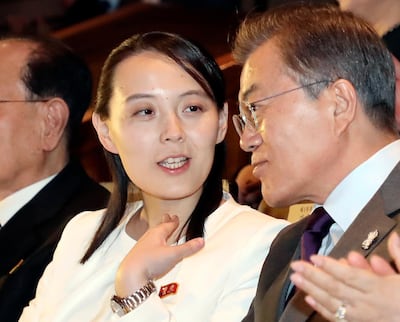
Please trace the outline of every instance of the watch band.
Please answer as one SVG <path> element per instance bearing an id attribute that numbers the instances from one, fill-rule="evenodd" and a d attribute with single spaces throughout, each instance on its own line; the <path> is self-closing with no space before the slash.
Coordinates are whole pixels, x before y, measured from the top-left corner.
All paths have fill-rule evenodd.
<path id="1" fill-rule="evenodd" d="M 132 295 L 122 298 L 114 295 L 111 300 L 111 305 L 112 311 L 120 316 L 122 316 L 128 313 L 136 308 L 147 299 L 150 295 L 156 291 L 156 287 L 153 281 L 149 280 L 143 287 L 136 291 Z"/>

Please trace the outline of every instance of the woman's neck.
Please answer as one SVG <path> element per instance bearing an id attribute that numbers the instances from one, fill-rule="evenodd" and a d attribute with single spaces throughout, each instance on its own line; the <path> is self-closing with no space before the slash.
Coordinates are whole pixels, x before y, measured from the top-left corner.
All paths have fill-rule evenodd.
<path id="1" fill-rule="evenodd" d="M 188 197 L 176 200 L 167 200 L 156 198 L 155 197 L 144 193 L 142 194 L 143 200 L 143 207 L 132 217 L 127 226 L 127 232 L 133 239 L 137 240 L 149 229 L 161 223 L 165 214 L 178 216 L 179 220 L 179 225 L 175 232 L 171 237 L 170 240 L 174 242 L 177 238 L 186 235 L 180 233 L 184 227 L 197 204 L 201 194 L 201 190 Z"/>

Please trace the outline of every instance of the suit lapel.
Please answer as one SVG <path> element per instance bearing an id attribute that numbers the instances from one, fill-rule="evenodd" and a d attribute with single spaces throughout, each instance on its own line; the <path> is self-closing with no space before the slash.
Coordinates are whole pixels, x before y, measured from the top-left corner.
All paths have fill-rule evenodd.
<path id="1" fill-rule="evenodd" d="M 279 320 L 281 322 L 293 322 L 291 321 L 301 322 L 306 321 L 313 312 L 313 310 L 304 300 L 305 293 L 298 291 L 297 290 L 286 306 L 282 306 L 281 314 Z M 294 260 L 300 259 L 301 253 L 301 237 L 309 218 L 307 217 L 302 220 L 301 226 L 299 228 L 298 233 L 296 250 L 292 259 L 288 264 L 285 276 L 286 280 L 285 281 L 286 290 L 282 292 L 282 295 L 286 297 L 287 289 L 291 283 L 290 278 L 290 274 L 293 272 L 290 268 L 290 263 Z"/>
<path id="2" fill-rule="evenodd" d="M 290 264 L 298 255 L 298 247 L 300 238 L 306 222 L 304 219 L 287 227 L 278 235 L 273 243 L 269 254 L 264 264 L 260 278 L 256 296 L 253 305 L 254 307 L 255 321 L 277 321 L 279 317 L 284 309 L 288 287 L 290 283 L 289 276 L 291 272 Z"/>
<path id="3" fill-rule="evenodd" d="M 396 225 L 396 221 L 389 217 L 384 212 L 383 201 L 379 192 L 378 192 L 356 218 L 345 233 L 340 239 L 330 254 L 330 256 L 337 258 L 345 257 L 349 251 L 353 250 L 362 254 L 366 257 L 389 236 L 388 235 Z M 378 236 L 372 240 L 372 243 L 366 249 L 362 248 L 363 242 L 367 239 L 369 234 L 375 231 L 377 231 Z"/>
<path id="4" fill-rule="evenodd" d="M 24 260 L 32 253 L 32 250 L 38 248 L 38 245 L 43 243 L 49 236 L 49 226 L 52 222 L 52 218 L 56 215 L 69 199 L 73 192 L 79 184 L 79 178 L 70 174 L 77 171 L 75 164 L 70 163 L 45 187 L 31 200 L 18 211 L 0 231 L 0 276 L 7 274 L 19 263 L 21 259 Z"/>
<path id="5" fill-rule="evenodd" d="M 398 164 L 388 178 L 377 192 L 367 204 L 335 246 L 329 255 L 335 258 L 339 258 L 347 256 L 348 252 L 352 250 L 356 251 L 367 257 L 372 253 L 380 255 L 389 258 L 385 241 L 392 230 L 395 229 L 400 230 L 399 226 L 394 218 L 397 218 L 400 207 L 400 200 L 398 197 L 398 193 L 400 185 L 400 168 Z M 296 322 L 312 321 L 314 322 L 325 321 L 322 316 L 316 313 L 304 300 L 305 293 L 301 292 L 297 292 L 288 304 L 279 321 Z M 377 231 L 378 235 L 366 249 L 362 248 L 363 243 L 372 231 Z"/>
<path id="6" fill-rule="evenodd" d="M 330 255 L 336 258 L 344 257 L 352 250 L 358 251 L 366 257 L 372 252 L 377 253 L 384 257 L 389 258 L 386 245 L 385 240 L 393 229 L 399 230 L 397 223 L 397 218 L 400 207 L 399 189 L 400 187 L 400 162 L 393 170 L 381 187 L 372 198 L 356 218 L 334 248 Z M 360 245 L 367 239 L 369 232 L 378 231 L 378 235 L 367 249 L 363 249 Z"/>
<path id="7" fill-rule="evenodd" d="M 386 249 L 386 243 L 382 243 L 396 224 L 396 222 L 384 213 L 383 202 L 378 192 L 358 216 L 346 232 L 340 239 L 329 255 L 335 258 L 340 258 L 346 256 L 350 250 L 358 251 L 367 257 L 378 245 L 382 244 L 382 248 Z M 318 314 L 304 301 L 305 292 L 296 292 L 293 297 L 288 303 L 279 320 L 282 322 L 290 322 L 294 321 L 299 322 L 311 321 L 315 322 L 320 321 L 326 321 Z M 378 230 L 378 236 L 368 249 L 364 249 L 360 246 L 367 237 L 370 231 Z M 289 268 L 286 275 L 287 283 L 289 282 Z M 286 292 L 281 292 L 285 294 Z"/>

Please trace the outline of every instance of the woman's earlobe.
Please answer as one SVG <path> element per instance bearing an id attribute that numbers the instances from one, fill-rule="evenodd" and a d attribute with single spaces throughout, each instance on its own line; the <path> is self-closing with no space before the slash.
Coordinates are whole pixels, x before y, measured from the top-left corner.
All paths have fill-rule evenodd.
<path id="1" fill-rule="evenodd" d="M 228 124 L 228 104 L 226 101 L 224 104 L 223 110 L 222 108 L 219 112 L 219 127 L 218 132 L 217 143 L 219 143 L 223 141 L 226 135 Z"/>
<path id="2" fill-rule="evenodd" d="M 118 153 L 116 148 L 110 136 L 110 132 L 109 127 L 106 121 L 101 119 L 100 115 L 94 112 L 92 115 L 92 123 L 97 133 L 100 142 L 105 149 L 110 152 L 113 153 L 117 154 Z"/>

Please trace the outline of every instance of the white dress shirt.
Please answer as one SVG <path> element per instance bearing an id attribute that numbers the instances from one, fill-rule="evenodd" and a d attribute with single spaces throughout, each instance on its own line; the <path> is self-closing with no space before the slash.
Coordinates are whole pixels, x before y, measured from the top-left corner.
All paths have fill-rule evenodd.
<path id="1" fill-rule="evenodd" d="M 400 160 L 400 140 L 396 140 L 380 150 L 356 168 L 348 175 L 343 180 L 332 192 L 328 197 L 323 206 L 335 222 L 330 229 L 329 234 L 323 240 L 319 253 L 325 255 L 329 253 L 340 238 L 349 227 L 364 207 L 378 190 Z"/>
<path id="2" fill-rule="evenodd" d="M 17 191 L 4 199 L 0 201 L 0 227 L 2 227 L 27 203 L 44 187 L 56 176 L 52 175 L 52 176 L 48 177 Z"/>

